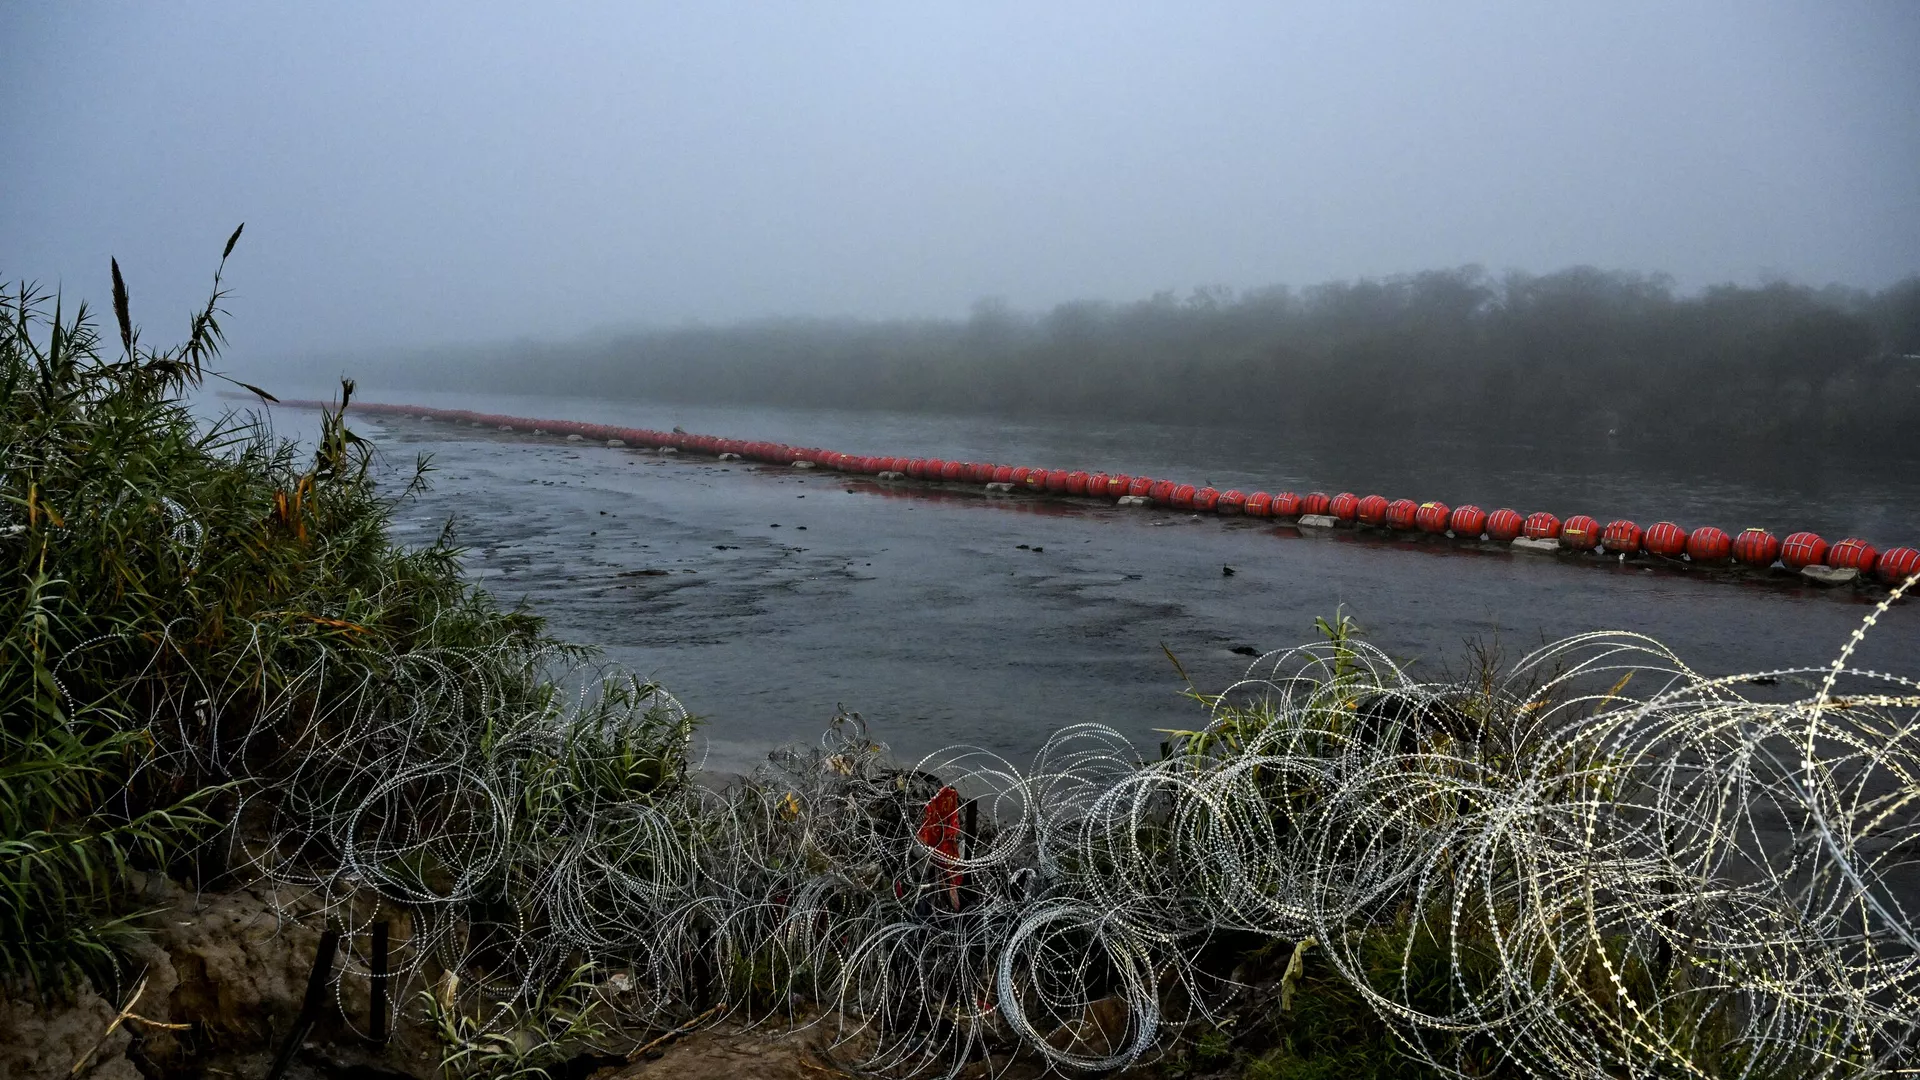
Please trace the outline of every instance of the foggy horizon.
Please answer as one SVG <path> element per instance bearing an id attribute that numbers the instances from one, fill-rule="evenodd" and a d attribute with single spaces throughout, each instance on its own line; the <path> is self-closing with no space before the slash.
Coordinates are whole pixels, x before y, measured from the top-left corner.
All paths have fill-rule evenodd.
<path id="1" fill-rule="evenodd" d="M 1121 303 L 1218 285 L 1242 291 L 1472 266 L 1543 274 L 1575 266 L 1671 275 L 1680 291 L 1772 280 L 1877 289 L 1920 271 L 1919 9 L 1899 5 L 1561 9 L 1503 5 L 1111 10 L 1101 6 L 747 9 L 340 8 L 317 14 L 204 3 L 185 10 L 17 7 L 0 12 L 2 135 L 18 155 L 0 218 L 0 271 L 100 304 L 112 255 L 128 275 L 136 321 L 163 339 L 182 329 L 234 224 L 248 223 L 228 275 L 232 357 L 239 362 L 781 319 L 961 319 L 985 297 L 1031 313 L 1079 299 Z"/>

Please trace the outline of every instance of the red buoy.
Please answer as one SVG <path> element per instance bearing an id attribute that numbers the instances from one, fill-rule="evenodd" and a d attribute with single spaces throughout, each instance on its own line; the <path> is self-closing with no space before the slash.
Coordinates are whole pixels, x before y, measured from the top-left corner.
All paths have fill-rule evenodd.
<path id="1" fill-rule="evenodd" d="M 1323 492 L 1313 491 L 1301 497 L 1299 512 L 1304 515 L 1326 515 L 1330 512 L 1331 502 L 1330 497 Z M 1276 502 L 1283 496 L 1288 493 L 1282 493 L 1281 497 L 1276 495 Z"/>
<path id="2" fill-rule="evenodd" d="M 1194 496 L 1197 489 L 1192 484 L 1180 484 L 1174 488 L 1170 500 L 1172 506 L 1177 509 L 1194 509 Z"/>
<path id="3" fill-rule="evenodd" d="M 1370 494 L 1358 500 L 1355 510 L 1355 517 L 1360 524 L 1371 526 L 1378 526 L 1384 522 L 1389 502 L 1385 497 L 1377 494 Z"/>
<path id="4" fill-rule="evenodd" d="M 1619 554 L 1632 554 L 1640 552 L 1643 538 L 1642 531 L 1636 523 L 1625 519 L 1616 519 L 1607 525 L 1601 534 L 1601 545 L 1606 551 Z"/>
<path id="5" fill-rule="evenodd" d="M 1419 505 L 1409 499 L 1394 499 L 1386 509 L 1385 523 L 1391 529 L 1402 531 L 1411 531 L 1415 526 Z"/>
<path id="6" fill-rule="evenodd" d="M 1778 557 L 1782 548 L 1781 541 L 1763 528 L 1747 528 L 1732 540 L 1731 549 L 1733 557 L 1742 564 L 1758 567 L 1770 567 Z"/>
<path id="7" fill-rule="evenodd" d="M 1046 472 L 1044 482 L 1045 490 L 1051 493 L 1065 493 L 1068 487 L 1070 473 L 1065 470 L 1054 469 Z M 1084 490 L 1084 476 L 1082 482 Z"/>
<path id="8" fill-rule="evenodd" d="M 1876 569 L 1876 575 L 1883 583 L 1891 587 L 1899 585 L 1916 573 L 1920 573 L 1920 550 L 1910 547 L 1896 547 L 1880 554 Z"/>
<path id="9" fill-rule="evenodd" d="M 1151 485 L 1148 492 L 1148 497 L 1153 503 L 1164 506 L 1171 504 L 1174 491 L 1178 485 L 1168 480 L 1156 480 Z"/>
<path id="10" fill-rule="evenodd" d="M 1849 537 L 1833 545 L 1827 552 L 1826 562 L 1828 566 L 1838 569 L 1854 569 L 1863 574 L 1871 573 L 1877 563 L 1878 553 L 1869 543 L 1859 538 Z"/>
<path id="11" fill-rule="evenodd" d="M 1485 531 L 1488 519 L 1487 513 L 1476 505 L 1468 504 L 1453 509 L 1448 521 L 1448 527 L 1458 539 L 1477 540 Z"/>
<path id="12" fill-rule="evenodd" d="M 1193 509 L 1200 511 L 1212 511 L 1216 509 L 1220 493 L 1209 485 L 1195 491 L 1192 500 Z"/>
<path id="13" fill-rule="evenodd" d="M 1292 517 L 1307 513 L 1325 514 L 1327 498 L 1324 494 L 1312 493 L 1318 497 L 1317 509 L 1309 510 L 1307 506 L 1309 497 L 1302 497 L 1290 492 L 1281 492 L 1273 495 L 1269 510 L 1270 517 Z"/>
<path id="14" fill-rule="evenodd" d="M 1245 494 L 1234 488 L 1219 494 L 1215 509 L 1221 513 L 1241 513 L 1249 499 Z"/>
<path id="15" fill-rule="evenodd" d="M 1356 519 L 1360 500 L 1358 496 L 1350 492 L 1343 492 L 1334 496 L 1329 503 L 1329 512 L 1337 521 L 1352 522 Z"/>
<path id="16" fill-rule="evenodd" d="M 1642 547 L 1651 554 L 1675 559 L 1685 552 L 1688 533 L 1678 525 L 1667 521 L 1661 521 L 1646 529 L 1642 539 Z"/>
<path id="17" fill-rule="evenodd" d="M 1575 551 L 1590 551 L 1599 546 L 1601 537 L 1601 528 L 1596 519 L 1587 515 L 1575 515 L 1564 522 L 1561 528 L 1560 540 L 1563 547 Z"/>
<path id="18" fill-rule="evenodd" d="M 984 483 L 991 482 L 998 467 L 991 463 L 975 463 L 970 468 L 969 479 L 976 483 Z"/>
<path id="19" fill-rule="evenodd" d="M 1074 470 L 1066 473 L 1064 490 L 1066 494 L 1079 495 L 1087 494 L 1088 474 L 1083 471 Z"/>
<path id="20" fill-rule="evenodd" d="M 1524 519 L 1515 511 L 1509 508 L 1500 508 L 1488 515 L 1485 530 L 1488 537 L 1496 542 L 1507 543 L 1518 537 L 1524 529 Z"/>
<path id="21" fill-rule="evenodd" d="M 997 466 L 993 472 L 991 482 L 1000 483 L 1015 483 L 1014 475 L 1016 471 L 1014 467 L 1006 466 Z"/>
<path id="22" fill-rule="evenodd" d="M 1270 516 L 1273 499 L 1273 495 L 1263 491 L 1256 491 L 1246 497 L 1243 507 L 1243 511 L 1246 515 L 1256 517 L 1266 517 Z"/>
<path id="23" fill-rule="evenodd" d="M 939 478 L 944 481 L 960 481 L 966 479 L 970 470 L 970 465 L 963 462 L 947 461 L 942 463 Z"/>
<path id="24" fill-rule="evenodd" d="M 1108 477 L 1106 489 L 1104 493 L 1109 497 L 1117 498 L 1128 494 L 1131 483 L 1133 478 L 1126 474 L 1113 474 Z"/>
<path id="25" fill-rule="evenodd" d="M 1153 478 L 1145 476 L 1137 476 L 1132 478 L 1127 487 L 1126 494 L 1132 496 L 1148 496 L 1157 481 Z"/>
<path id="26" fill-rule="evenodd" d="M 1548 512 L 1540 511 L 1528 515 L 1523 524 L 1523 532 L 1528 538 L 1539 540 L 1559 538 L 1562 528 L 1561 519 Z"/>
<path id="27" fill-rule="evenodd" d="M 1780 556 L 1781 562 L 1789 569 L 1798 570 L 1810 565 L 1823 565 L 1829 548 L 1827 542 L 1817 534 L 1803 531 L 1788 535 L 1783 541 Z"/>
<path id="28" fill-rule="evenodd" d="M 1446 504 L 1434 501 L 1420 504 L 1414 515 L 1414 524 L 1420 531 L 1431 534 L 1439 534 L 1447 531 L 1451 510 Z"/>
<path id="29" fill-rule="evenodd" d="M 1721 563 L 1730 559 L 1732 551 L 1732 539 L 1724 531 L 1712 526 L 1703 526 L 1696 529 L 1690 534 L 1687 545 L 1687 554 L 1691 561 L 1705 563 Z"/>
<path id="30" fill-rule="evenodd" d="M 1044 491 L 1049 471 L 1041 468 L 1030 468 L 1025 482 L 1028 489 Z"/>
<path id="31" fill-rule="evenodd" d="M 1104 472 L 1097 472 L 1088 475 L 1085 484 L 1085 494 L 1097 497 L 1106 497 L 1109 478 Z"/>

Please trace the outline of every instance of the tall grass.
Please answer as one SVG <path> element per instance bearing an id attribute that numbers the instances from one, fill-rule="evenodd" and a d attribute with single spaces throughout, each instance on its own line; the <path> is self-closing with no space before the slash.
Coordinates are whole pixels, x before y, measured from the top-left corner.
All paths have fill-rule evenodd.
<path id="1" fill-rule="evenodd" d="M 345 424 L 350 382 L 309 455 L 245 417 L 196 423 L 185 398 L 209 379 L 223 344 L 220 273 L 206 304 L 190 314 L 185 342 L 162 350 L 143 345 L 126 284 L 113 266 L 117 342 L 103 342 L 91 312 L 20 282 L 0 298 L 0 605 L 6 624 L 0 658 L 0 973 L 49 992 L 112 969 L 114 936 L 128 932 L 124 881 L 133 868 L 216 875 L 239 834 L 334 776 L 315 761 L 345 718 L 405 712 L 431 697 L 436 726 L 461 729 L 492 708 L 538 713 L 555 696 L 548 661 L 579 654 L 547 639 L 532 614 L 506 610 L 462 582 L 450 528 L 425 548 L 402 549 L 386 537 L 393 508 L 427 480 L 424 459 L 396 491 L 375 483 L 372 448 Z"/>

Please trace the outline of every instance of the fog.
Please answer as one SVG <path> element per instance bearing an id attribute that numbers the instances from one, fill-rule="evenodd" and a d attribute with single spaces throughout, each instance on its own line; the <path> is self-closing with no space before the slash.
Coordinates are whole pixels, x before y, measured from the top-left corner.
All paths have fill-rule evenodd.
<path id="1" fill-rule="evenodd" d="M 109 255 L 118 256 L 149 335 L 182 326 L 227 233 L 243 219 L 248 231 L 229 274 L 233 363 L 377 353 L 381 350 L 773 316 L 962 317 L 983 297 L 1034 311 L 1079 298 L 1125 301 L 1202 286 L 1250 288 L 1473 265 L 1544 272 L 1578 264 L 1671 274 L 1681 288 L 1775 280 L 1880 288 L 1920 268 L 1920 8 L 1904 4 L 1486 5 L 832 5 L 326 5 L 207 5 L 10 5 L 0 12 L 0 126 L 7 162 L 0 212 L 0 273 L 103 299 Z"/>

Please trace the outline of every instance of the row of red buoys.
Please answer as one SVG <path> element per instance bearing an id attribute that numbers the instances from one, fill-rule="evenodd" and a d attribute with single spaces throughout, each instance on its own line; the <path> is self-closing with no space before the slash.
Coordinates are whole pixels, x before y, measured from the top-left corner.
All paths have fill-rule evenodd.
<path id="1" fill-rule="evenodd" d="M 739 457 L 774 465 L 808 464 L 859 474 L 897 473 L 929 482 L 1006 484 L 1020 490 L 1100 498 L 1135 497 L 1175 509 L 1272 518 L 1329 517 L 1338 523 L 1501 543 L 1525 540 L 1571 552 L 1603 552 L 1619 556 L 1645 555 L 1703 565 L 1782 566 L 1795 572 L 1813 567 L 1855 571 L 1894 586 L 1920 572 L 1920 549 L 1899 546 L 1882 552 L 1863 539 L 1851 537 L 1832 543 L 1809 531 L 1778 538 L 1764 529 L 1750 527 L 1733 536 L 1712 525 L 1688 530 L 1667 520 L 1645 527 L 1621 518 L 1604 524 L 1584 513 L 1563 519 L 1542 510 L 1524 516 L 1509 507 L 1486 511 L 1472 504 L 1457 506 L 1372 495 L 1220 490 L 1151 477 L 914 457 L 851 455 L 831 450 L 693 434 L 395 405 L 363 404 L 354 407 L 373 414 L 412 415 L 505 430 L 539 432 L 643 447 Z M 325 408 L 327 402 L 287 401 L 286 405 Z"/>

